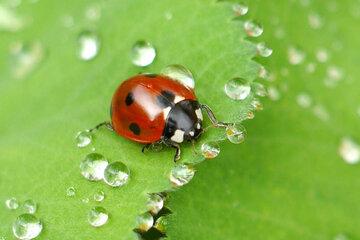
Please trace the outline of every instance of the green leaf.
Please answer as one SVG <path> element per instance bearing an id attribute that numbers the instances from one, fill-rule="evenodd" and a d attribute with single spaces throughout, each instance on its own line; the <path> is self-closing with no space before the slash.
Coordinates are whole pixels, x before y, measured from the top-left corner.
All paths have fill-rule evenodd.
<path id="1" fill-rule="evenodd" d="M 355 26 L 359 21 L 359 5 L 357 1 L 279 1 L 275 2 L 257 0 L 248 2 L 250 17 L 258 19 L 264 26 L 264 35 L 258 41 L 265 41 L 274 51 L 273 57 L 266 61 L 272 77 L 268 85 L 280 91 L 281 98 L 276 102 L 264 101 L 264 111 L 246 125 L 249 137 L 241 147 L 227 146 L 218 159 L 204 163 L 198 169 L 198 175 L 190 184 L 172 195 L 168 205 L 174 213 L 168 217 L 167 235 L 172 239 L 358 239 L 360 235 L 359 225 L 360 209 L 358 202 L 359 198 L 359 165 L 349 165 L 338 154 L 341 139 L 347 135 L 359 144 L 360 140 L 359 116 L 357 112 L 360 105 L 359 84 L 360 69 L 357 65 L 359 55 L 357 51 L 360 39 Z M 288 58 L 289 47 L 296 47 L 306 54 L 304 62 L 298 65 L 290 65 Z M 299 96 L 304 93 L 311 97 L 312 103 L 306 109 L 297 103 Z M 341 69 L 343 76 L 331 87 L 327 86 L 332 77 L 328 75 L 329 67 L 333 74 Z M 315 72 L 311 72 L 310 62 L 315 64 Z M 328 53 L 328 61 L 324 56 L 322 48 Z M 320 27 L 314 29 L 317 25 L 316 19 L 320 20 Z"/>
<path id="2" fill-rule="evenodd" d="M 40 218 L 45 228 L 38 239 L 133 239 L 136 216 L 146 211 L 147 194 L 172 189 L 168 176 L 173 166 L 173 149 L 142 154 L 140 145 L 124 139 L 105 129 L 98 131 L 91 146 L 81 149 L 75 147 L 74 136 L 78 131 L 87 129 L 109 118 L 108 109 L 113 92 L 122 81 L 140 72 L 158 73 L 168 64 L 181 64 L 192 70 L 196 79 L 196 92 L 200 102 L 207 104 L 213 109 L 219 119 L 230 122 L 243 121 L 254 108 L 251 103 L 255 96 L 250 96 L 244 101 L 233 101 L 226 97 L 223 87 L 230 78 L 240 77 L 253 81 L 258 75 L 260 65 L 251 59 L 256 53 L 254 44 L 245 40 L 246 35 L 240 20 L 234 20 L 229 4 L 209 0 L 181 1 L 164 0 L 151 2 L 143 0 L 103 1 L 65 1 L 25 1 L 14 10 L 2 2 L 0 6 L 19 18 L 21 30 L 15 29 L 13 34 L 9 32 L 9 27 L 0 22 L 1 39 L 0 44 L 1 59 L 7 59 L 0 62 L 0 156 L 1 161 L 0 180 L 0 203 L 13 196 L 21 202 L 31 199 L 38 203 L 39 208 L 35 215 Z M 106 156 L 110 162 L 122 161 L 131 169 L 130 183 L 120 188 L 112 188 L 101 182 L 89 182 L 80 175 L 79 164 L 86 155 L 94 151 Z M 143 69 L 132 65 L 129 54 L 133 43 L 143 39 L 150 41 L 157 48 L 157 57 L 152 65 Z M 77 59 L 78 37 L 84 31 L 95 32 L 100 40 L 100 52 L 96 58 L 87 62 Z M 88 211 L 95 205 L 102 205 L 110 214 L 110 221 L 101 228 L 94 228 L 89 225 L 86 218 Z M 13 211 L 0 207 L 0 237 L 12 238 L 11 226 L 16 217 L 23 212 L 22 208 Z M 200 162 L 199 155 L 194 155 L 190 145 L 184 145 L 182 162 Z M 86 12 L 93 7 L 100 9 L 101 17 L 97 21 L 86 19 Z M 202 138 L 197 147 L 204 141 L 218 139 L 216 129 L 210 129 Z M 104 203 L 94 203 L 93 194 L 99 190 L 106 194 Z M 74 197 L 66 197 L 66 190 L 72 186 L 77 190 Z M 30 59 L 20 54 L 22 49 L 31 54 Z"/>

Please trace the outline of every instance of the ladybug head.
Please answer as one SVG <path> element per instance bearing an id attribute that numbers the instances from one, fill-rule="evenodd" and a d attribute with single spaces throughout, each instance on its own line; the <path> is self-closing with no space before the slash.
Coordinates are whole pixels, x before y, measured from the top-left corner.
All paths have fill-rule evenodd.
<path id="1" fill-rule="evenodd" d="M 200 106 L 198 102 L 193 100 L 182 100 L 174 105 L 171 109 L 167 118 L 163 136 L 166 140 L 178 143 L 181 143 L 185 141 L 190 141 L 199 137 L 203 131 L 202 126 L 202 122 L 203 118 Z"/>

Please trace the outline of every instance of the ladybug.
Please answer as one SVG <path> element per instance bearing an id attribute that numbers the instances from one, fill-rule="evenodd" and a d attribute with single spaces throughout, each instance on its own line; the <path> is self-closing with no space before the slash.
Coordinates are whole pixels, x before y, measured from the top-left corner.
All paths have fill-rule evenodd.
<path id="1" fill-rule="evenodd" d="M 204 110 L 215 127 L 226 127 L 227 123 L 218 122 L 210 107 L 199 103 L 193 90 L 187 87 L 178 81 L 167 76 L 154 74 L 139 74 L 125 81 L 118 87 L 113 96 L 110 109 L 111 122 L 104 122 L 99 124 L 89 131 L 97 129 L 102 126 L 107 126 L 121 136 L 125 138 L 145 145 L 143 151 L 153 145 L 158 144 L 164 144 L 176 149 L 174 161 L 180 160 L 180 144 L 186 141 L 194 141 L 203 133 L 203 119 L 202 110 Z"/>

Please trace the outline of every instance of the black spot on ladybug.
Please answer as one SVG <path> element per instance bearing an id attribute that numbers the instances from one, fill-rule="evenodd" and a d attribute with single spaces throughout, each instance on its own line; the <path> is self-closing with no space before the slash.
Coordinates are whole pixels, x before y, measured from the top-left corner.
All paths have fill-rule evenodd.
<path id="1" fill-rule="evenodd" d="M 135 123 L 131 123 L 129 127 L 130 131 L 131 131 L 136 135 L 140 135 L 140 126 L 139 128 L 138 124 Z"/>
<path id="2" fill-rule="evenodd" d="M 145 74 L 146 77 L 152 78 L 156 78 L 158 75 L 157 74 L 153 74 L 149 73 L 150 74 Z"/>
<path id="3" fill-rule="evenodd" d="M 131 105 L 134 101 L 134 97 L 132 93 L 133 92 L 129 92 L 127 96 L 126 97 L 125 102 L 127 106 Z"/>

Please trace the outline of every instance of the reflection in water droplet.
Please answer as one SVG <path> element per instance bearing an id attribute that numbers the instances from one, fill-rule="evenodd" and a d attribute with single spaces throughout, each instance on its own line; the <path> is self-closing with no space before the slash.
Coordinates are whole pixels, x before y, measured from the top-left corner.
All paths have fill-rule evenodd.
<path id="1" fill-rule="evenodd" d="M 103 201 L 105 197 L 105 193 L 101 190 L 99 190 L 95 192 L 93 197 L 94 199 L 94 201 L 101 202 Z"/>
<path id="2" fill-rule="evenodd" d="M 195 83 L 193 75 L 190 70 L 185 67 L 181 65 L 173 64 L 175 65 L 170 65 L 161 70 L 161 74 L 162 74 L 171 78 L 178 81 L 189 88 L 194 89 L 195 85 Z"/>
<path id="3" fill-rule="evenodd" d="M 74 197 L 76 194 L 76 189 L 73 187 L 69 187 L 68 189 L 67 187 L 66 194 L 68 197 Z"/>
<path id="4" fill-rule="evenodd" d="M 299 49 L 294 47 L 290 47 L 288 50 L 288 59 L 290 64 L 294 65 L 298 65 L 302 63 L 305 59 L 305 53 Z"/>
<path id="5" fill-rule="evenodd" d="M 247 98 L 250 94 L 251 90 L 251 85 L 250 87 L 249 81 L 246 80 L 241 78 L 235 78 L 230 80 L 225 84 L 225 85 L 224 89 L 227 96 L 234 100 L 243 100 Z"/>
<path id="6" fill-rule="evenodd" d="M 258 43 L 256 46 L 258 55 L 263 57 L 267 57 L 272 56 L 270 55 L 274 52 L 273 51 L 272 49 L 267 47 L 265 44 L 266 43 Z"/>
<path id="7" fill-rule="evenodd" d="M 220 147 L 218 143 L 216 142 L 207 142 L 202 144 L 201 149 L 202 155 L 207 159 L 211 159 L 217 157 L 220 152 Z"/>
<path id="8" fill-rule="evenodd" d="M 327 62 L 329 58 L 329 54 L 327 50 L 323 48 L 319 49 L 316 52 L 316 56 L 317 60 L 321 63 L 323 63 Z"/>
<path id="9" fill-rule="evenodd" d="M 309 108 L 312 104 L 312 100 L 310 96 L 306 93 L 299 93 L 296 98 L 297 104 L 301 107 L 305 108 Z"/>
<path id="10" fill-rule="evenodd" d="M 261 25 L 258 23 L 257 22 L 248 20 L 244 24 L 244 28 L 247 35 L 251 37 L 258 37 L 263 33 L 263 29 Z"/>
<path id="11" fill-rule="evenodd" d="M 35 42 L 24 44 L 20 42 L 15 42 L 17 43 L 12 44 L 10 48 L 10 52 L 12 65 L 12 69 L 11 67 L 13 77 L 17 79 L 21 79 L 25 77 L 33 71 L 40 63 L 43 59 L 45 55 L 43 45 L 39 42 Z"/>
<path id="12" fill-rule="evenodd" d="M 281 96 L 279 90 L 274 86 L 269 86 L 268 89 L 268 95 L 269 99 L 274 100 L 272 101 L 277 101 L 279 100 Z"/>
<path id="13" fill-rule="evenodd" d="M 103 179 L 104 177 L 104 171 L 107 166 L 108 166 L 108 162 L 103 155 L 102 155 L 98 153 L 89 153 L 81 163 L 80 166 L 81 174 L 87 179 L 91 181 L 98 181 Z"/>
<path id="14" fill-rule="evenodd" d="M 108 165 L 105 170 L 104 175 L 104 181 L 109 185 L 113 187 L 118 187 L 122 186 L 128 182 L 130 175 L 130 171 L 128 167 L 123 163 L 119 161 L 118 162 L 114 162 Z"/>
<path id="15" fill-rule="evenodd" d="M 232 5 L 233 12 L 234 12 L 236 16 L 242 16 L 247 14 L 249 9 L 248 6 L 242 3 L 236 3 Z"/>
<path id="16" fill-rule="evenodd" d="M 5 202 L 6 207 L 11 210 L 14 210 L 18 208 L 19 206 L 19 204 L 16 198 L 9 198 L 11 199 L 7 199 Z"/>
<path id="17" fill-rule="evenodd" d="M 162 209 L 164 204 L 164 200 L 162 196 L 158 194 L 154 193 L 155 194 L 149 194 L 147 202 L 147 207 L 150 212 L 154 215 L 158 214 L 158 212 Z"/>
<path id="18" fill-rule="evenodd" d="M 166 218 L 167 217 L 162 216 L 160 217 L 156 220 L 156 221 L 154 225 L 154 228 L 161 232 L 161 233 L 165 233 L 166 232 L 166 228 L 168 224 L 168 222 Z"/>
<path id="19" fill-rule="evenodd" d="M 235 123 L 226 127 L 226 135 L 228 139 L 231 143 L 238 144 L 242 143 L 245 139 L 246 134 L 246 130 L 244 126 L 239 123 Z"/>
<path id="20" fill-rule="evenodd" d="M 37 210 L 37 205 L 33 200 L 29 199 L 30 200 L 26 200 L 24 203 L 24 208 L 27 213 L 34 214 Z"/>
<path id="21" fill-rule="evenodd" d="M 137 41 L 133 46 L 131 52 L 131 57 L 133 64 L 137 66 L 144 67 L 150 65 L 154 60 L 156 56 L 156 52 L 155 48 L 151 43 L 144 41 L 140 40 L 142 41 Z"/>
<path id="22" fill-rule="evenodd" d="M 108 213 L 105 209 L 105 208 L 98 206 L 96 206 L 89 211 L 88 216 L 87 218 L 89 223 L 94 227 L 99 227 L 104 225 L 108 220 Z"/>
<path id="23" fill-rule="evenodd" d="M 264 85 L 260 83 L 255 82 L 255 83 L 252 84 L 252 88 L 254 92 L 257 96 L 264 97 L 267 95 L 267 91 Z"/>
<path id="24" fill-rule="evenodd" d="M 13 224 L 12 229 L 14 234 L 16 238 L 21 239 L 27 240 L 32 239 L 36 237 L 41 233 L 42 229 L 42 224 L 34 215 L 26 213 L 19 216 Z"/>
<path id="25" fill-rule="evenodd" d="M 15 32 L 20 30 L 23 28 L 24 24 L 23 20 L 15 14 L 14 10 L 11 9 L 4 6 L 0 4 L 0 31 L 4 31 Z"/>
<path id="26" fill-rule="evenodd" d="M 316 13 L 312 13 L 308 15 L 308 20 L 310 27 L 314 29 L 318 29 L 322 27 L 323 23 L 321 17 Z"/>
<path id="27" fill-rule="evenodd" d="M 93 32 L 89 31 L 84 31 L 79 35 L 78 40 L 78 56 L 81 60 L 88 61 L 94 59 L 98 54 L 100 47 L 100 40 L 98 36 Z"/>
<path id="28" fill-rule="evenodd" d="M 137 215 L 136 222 L 137 230 L 141 232 L 145 232 L 147 231 L 153 226 L 154 222 L 153 216 L 149 213 L 147 212 L 138 216 Z"/>
<path id="29" fill-rule="evenodd" d="M 328 112 L 327 111 L 324 106 L 318 104 L 313 107 L 313 111 L 314 115 L 320 119 L 320 120 L 325 121 L 329 120 L 330 117 Z"/>
<path id="30" fill-rule="evenodd" d="M 348 137 L 343 137 L 341 140 L 338 151 L 343 160 L 349 164 L 355 164 L 359 162 L 360 158 L 360 147 L 352 138 Z"/>
<path id="31" fill-rule="evenodd" d="M 95 21 L 99 20 L 101 16 L 101 9 L 99 5 L 93 4 L 95 5 L 91 5 L 87 7 L 85 11 L 85 15 L 88 20 Z"/>
<path id="32" fill-rule="evenodd" d="M 176 165 L 171 171 L 170 176 L 170 180 L 176 187 L 185 185 L 186 184 L 192 179 L 195 173 L 195 169 L 190 165 L 183 164 L 179 165 Z"/>
<path id="33" fill-rule="evenodd" d="M 87 130 L 85 131 L 81 131 L 76 134 L 75 138 L 77 147 L 81 148 L 84 147 L 88 146 L 91 143 L 92 139 L 92 134 Z"/>

